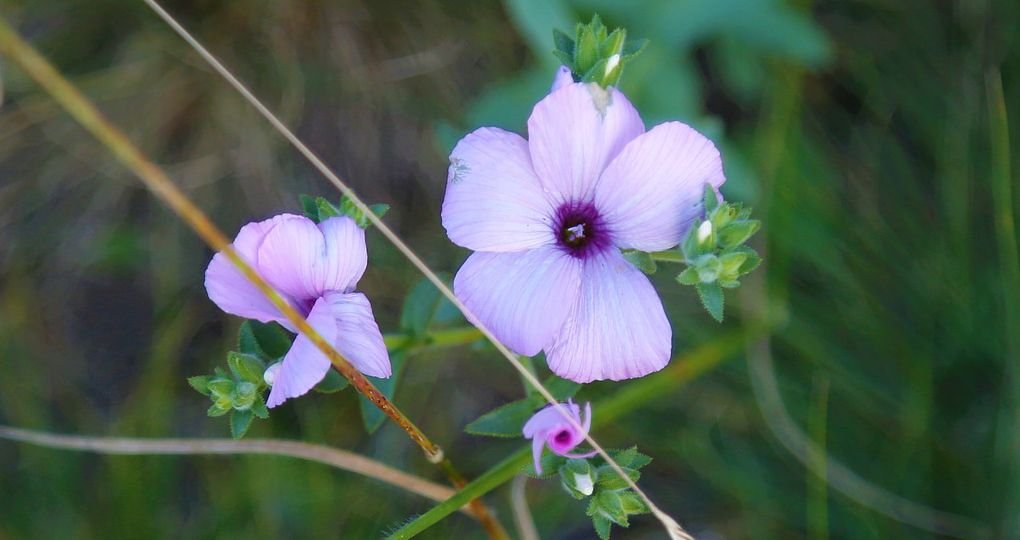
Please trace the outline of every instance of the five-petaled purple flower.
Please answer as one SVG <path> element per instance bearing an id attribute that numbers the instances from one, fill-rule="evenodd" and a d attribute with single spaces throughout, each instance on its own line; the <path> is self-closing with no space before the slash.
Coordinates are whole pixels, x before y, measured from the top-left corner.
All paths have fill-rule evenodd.
<path id="1" fill-rule="evenodd" d="M 569 400 L 561 404 L 583 430 L 579 431 L 552 405 L 547 406 L 534 414 L 523 427 L 523 434 L 525 438 L 532 439 L 534 464 L 537 473 L 542 474 L 540 462 L 544 445 L 548 446 L 550 450 L 559 455 L 572 458 L 584 458 L 592 456 L 595 452 L 579 454 L 569 453 L 582 442 L 590 429 L 591 419 L 591 407 L 589 402 L 585 406 L 584 418 L 582 419 L 578 405 Z"/>
<path id="2" fill-rule="evenodd" d="M 390 377 L 391 366 L 383 339 L 367 297 L 353 290 L 368 265 L 364 231 L 350 217 L 332 217 L 317 224 L 302 216 L 284 214 L 242 227 L 232 245 L 235 250 L 301 314 L 318 333 L 330 343 L 361 372 L 378 377 Z M 206 270 L 206 288 L 210 299 L 227 313 L 264 322 L 275 321 L 294 333 L 296 329 L 270 301 L 238 271 L 224 254 L 217 253 Z M 305 335 L 298 335 L 279 368 L 272 375 L 272 389 L 266 404 L 272 408 L 286 400 L 306 393 L 327 374 L 331 361 Z"/>
<path id="3" fill-rule="evenodd" d="M 665 367 L 671 355 L 671 329 L 660 300 L 648 279 L 622 256 L 621 249 L 656 251 L 675 247 L 702 210 L 701 200 L 705 183 L 717 188 L 725 181 L 720 156 L 712 142 L 685 124 L 669 121 L 646 132 L 637 111 L 620 91 L 591 84 L 565 82 L 560 76 L 552 93 L 536 105 L 528 121 L 529 139 L 497 128 L 480 128 L 462 139 L 452 153 L 442 219 L 451 241 L 474 251 L 457 273 L 454 283 L 455 292 L 481 322 L 516 353 L 531 356 L 544 349 L 550 370 L 576 382 L 640 377 Z"/>

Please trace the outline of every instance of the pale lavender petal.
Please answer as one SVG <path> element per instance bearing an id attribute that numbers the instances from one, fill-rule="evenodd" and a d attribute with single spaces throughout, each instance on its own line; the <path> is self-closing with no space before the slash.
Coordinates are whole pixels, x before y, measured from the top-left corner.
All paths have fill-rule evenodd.
<path id="1" fill-rule="evenodd" d="M 568 84 L 572 84 L 574 82 L 570 68 L 561 65 L 557 70 L 556 74 L 555 74 L 553 83 L 549 92 L 553 92 Z"/>
<path id="2" fill-rule="evenodd" d="M 442 209 L 442 222 L 451 240 L 458 245 L 477 251 L 519 251 L 554 242 L 551 221 L 553 209 L 533 171 L 527 142 L 518 135 L 495 128 L 482 128 L 469 134 L 458 143 L 451 155 L 447 187 Z"/>
<path id="3" fill-rule="evenodd" d="M 624 95 L 614 88 L 606 90 L 593 83 L 571 83 L 553 92 L 536 105 L 528 121 L 529 145 L 533 167 L 544 187 L 560 202 L 587 200 L 595 184 L 606 165 L 633 139 L 644 132 L 644 126 L 637 112 Z"/>
<path id="4" fill-rule="evenodd" d="M 266 322 L 283 320 L 282 314 L 234 265 L 223 253 L 217 253 L 207 268 L 205 276 L 205 286 L 210 299 L 225 312 L 242 317 Z M 260 222 L 247 224 L 240 230 L 232 245 L 241 257 L 257 271 L 257 250 L 267 232 L 273 228 L 283 216 L 279 216 Z"/>
<path id="5" fill-rule="evenodd" d="M 300 333 L 296 338 L 291 348 L 285 356 L 279 369 L 274 378 L 274 383 L 266 405 L 271 408 L 283 403 L 285 400 L 303 395 L 323 379 L 330 368 L 331 362 L 308 337 Z M 335 343 L 338 332 L 337 324 L 326 300 L 320 298 L 315 303 L 306 319 L 311 326 L 329 343 Z"/>
<path id="6" fill-rule="evenodd" d="M 325 241 L 322 233 L 315 223 L 306 217 L 290 215 L 276 224 L 272 229 L 268 231 L 258 250 L 258 265 L 265 278 L 279 290 L 300 301 L 313 300 L 323 293 L 321 279 L 325 262 Z"/>
<path id="7" fill-rule="evenodd" d="M 725 181 L 720 154 L 712 142 L 687 125 L 677 122 L 668 122 L 655 127 L 630 142 L 607 167 L 595 190 L 595 203 L 612 232 L 614 241 L 619 247 L 651 251 L 663 250 L 678 245 L 690 224 L 703 213 L 702 200 L 706 182 L 716 188 Z"/>
<path id="8" fill-rule="evenodd" d="M 544 446 L 544 440 L 541 438 L 534 438 L 532 442 L 532 450 L 534 463 L 534 467 L 537 474 L 542 475 L 541 458 Z"/>
<path id="9" fill-rule="evenodd" d="M 316 276 L 316 287 L 321 293 L 327 291 L 349 291 L 353 289 L 364 273 L 367 265 L 367 256 L 365 232 L 352 218 L 344 216 L 329 218 L 319 223 L 318 227 L 325 240 L 325 249 L 319 275 Z"/>
<path id="10" fill-rule="evenodd" d="M 385 379 L 391 375 L 391 364 L 383 338 L 375 319 L 368 299 L 362 293 L 351 293 L 329 292 L 323 297 L 336 323 L 336 338 L 332 343 L 341 354 L 356 368 L 364 374 Z"/>
<path id="11" fill-rule="evenodd" d="M 517 253 L 498 253 L 476 252 L 468 258 L 455 277 L 454 290 L 458 298 L 466 304 L 475 317 L 503 343 L 518 354 L 529 356 L 537 354 L 554 336 L 560 328 L 580 289 L 581 261 L 553 246 L 546 246 L 529 251 Z"/>
<path id="12" fill-rule="evenodd" d="M 571 312 L 553 344 L 545 349 L 549 368 L 559 376 L 581 383 L 604 379 L 619 380 L 640 377 L 663 368 L 669 361 L 671 350 L 671 329 L 660 300 L 646 276 L 624 259 L 618 251 L 612 250 L 587 259 L 583 270 L 581 291 Z"/>

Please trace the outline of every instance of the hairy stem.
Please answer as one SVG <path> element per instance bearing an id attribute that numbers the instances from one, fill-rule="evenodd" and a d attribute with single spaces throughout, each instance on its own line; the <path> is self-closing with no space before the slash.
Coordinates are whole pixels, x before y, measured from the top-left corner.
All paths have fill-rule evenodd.
<path id="1" fill-rule="evenodd" d="M 449 474 L 456 471 L 439 446 L 434 443 L 405 415 L 339 353 L 234 250 L 227 238 L 199 208 L 190 201 L 159 167 L 153 163 L 117 128 L 100 113 L 97 108 L 26 42 L 0 16 L 0 53 L 10 58 L 18 65 L 64 108 L 68 113 L 112 152 L 122 164 L 131 169 L 154 194 L 164 202 L 204 240 L 215 250 L 223 252 L 245 277 L 259 289 L 301 333 L 308 337 L 330 360 L 336 369 L 361 393 L 405 431 L 410 438 L 421 447 L 429 461 L 439 465 L 448 473 L 453 484 L 458 486 L 464 482 L 459 474 Z M 493 538 L 506 538 L 505 533 L 480 501 L 474 501 L 473 507 L 480 520 Z"/>
<path id="2" fill-rule="evenodd" d="M 157 438 L 127 438 L 69 435 L 57 434 L 4 426 L 0 426 L 0 438 L 54 449 L 86 451 L 109 455 L 229 455 L 250 454 L 283 456 L 315 462 L 363 475 L 436 501 L 443 501 L 456 493 L 453 489 L 404 472 L 361 455 L 322 445 L 293 441 L 265 439 L 232 440 L 227 439 Z M 460 510 L 474 516 L 467 506 Z"/>

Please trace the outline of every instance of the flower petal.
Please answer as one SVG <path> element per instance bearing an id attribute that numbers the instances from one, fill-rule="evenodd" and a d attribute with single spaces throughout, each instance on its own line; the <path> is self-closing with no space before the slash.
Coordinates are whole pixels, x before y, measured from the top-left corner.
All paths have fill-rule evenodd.
<path id="1" fill-rule="evenodd" d="M 324 298 L 335 320 L 337 328 L 337 337 L 333 343 L 337 350 L 361 372 L 374 377 L 386 378 L 391 376 L 391 364 L 383 337 L 374 317 L 370 303 L 363 293 L 350 293 L 328 292 Z"/>
<path id="2" fill-rule="evenodd" d="M 566 85 L 574 82 L 570 68 L 566 66 L 561 65 L 557 70 L 551 87 L 550 92 L 556 91 Z"/>
<path id="3" fill-rule="evenodd" d="M 550 369 L 559 376 L 581 383 L 604 379 L 617 380 L 639 377 L 663 368 L 669 361 L 671 350 L 671 329 L 660 300 L 648 279 L 615 250 L 602 253 L 587 260 L 582 275 L 581 292 L 554 343 L 545 350 Z"/>
<path id="4" fill-rule="evenodd" d="M 644 126 L 637 112 L 624 95 L 614 88 L 606 90 L 593 83 L 571 83 L 558 88 L 536 105 L 528 121 L 529 147 L 534 169 L 546 190 L 555 195 L 559 202 L 587 200 L 596 182 L 606 165 L 633 139 L 644 132 Z"/>
<path id="5" fill-rule="evenodd" d="M 317 300 L 307 318 L 310 325 L 358 370 L 368 375 L 379 377 L 389 377 L 391 373 L 390 363 L 381 333 L 375 321 L 367 298 L 362 293 L 349 293 L 329 292 L 324 297 Z M 274 377 L 274 384 L 267 403 L 268 407 L 275 407 L 287 399 L 305 394 L 326 375 L 331 365 L 329 358 L 306 336 L 299 334 Z"/>
<path id="6" fill-rule="evenodd" d="M 323 293 L 321 278 L 325 261 L 326 245 L 322 232 L 311 220 L 302 216 L 284 215 L 280 221 L 267 233 L 258 251 L 258 265 L 264 276 L 279 290 L 300 301 L 318 298 Z"/>
<path id="7" fill-rule="evenodd" d="M 364 273 L 367 266 L 367 254 L 365 232 L 352 218 L 344 216 L 326 219 L 317 225 L 325 240 L 325 253 L 316 284 L 320 294 L 329 291 L 352 291 Z"/>
<path id="8" fill-rule="evenodd" d="M 517 134 L 494 128 L 482 128 L 469 134 L 458 143 L 451 155 L 447 187 L 442 209 L 442 221 L 451 240 L 458 245 L 477 251 L 519 251 L 550 243 L 554 240 L 551 222 L 553 211 L 532 168 L 527 142 Z"/>
<path id="9" fill-rule="evenodd" d="M 298 334 L 291 348 L 285 356 L 279 369 L 274 378 L 274 383 L 266 404 L 271 408 L 276 406 L 288 399 L 300 396 L 306 393 L 326 375 L 331 365 L 330 361 L 309 338 L 302 334 Z M 311 326 L 329 343 L 335 343 L 338 332 L 337 324 L 327 302 L 323 299 L 319 299 L 315 303 L 306 319 Z"/>
<path id="10" fill-rule="evenodd" d="M 519 354 L 530 356 L 538 353 L 553 337 L 560 328 L 579 291 L 581 268 L 581 262 L 553 245 L 519 253 L 498 253 L 476 252 L 468 258 L 455 277 L 454 290 L 458 297 L 472 312 L 500 341 Z"/>
<path id="11" fill-rule="evenodd" d="M 223 253 L 217 253 L 207 268 L 205 276 L 205 286 L 210 299 L 225 312 L 242 317 L 266 322 L 283 320 L 282 314 L 234 265 Z M 267 220 L 248 224 L 241 228 L 232 245 L 239 255 L 258 271 L 256 251 L 267 233 L 277 224 L 282 216 L 278 216 Z"/>
<path id="12" fill-rule="evenodd" d="M 703 185 L 708 182 L 716 189 L 725 181 L 720 154 L 712 142 L 687 125 L 677 122 L 669 122 L 657 126 L 630 142 L 607 167 L 595 190 L 595 203 L 613 233 L 614 241 L 620 247 L 651 251 L 668 249 L 680 243 L 684 234 L 693 221 L 702 214 Z"/>

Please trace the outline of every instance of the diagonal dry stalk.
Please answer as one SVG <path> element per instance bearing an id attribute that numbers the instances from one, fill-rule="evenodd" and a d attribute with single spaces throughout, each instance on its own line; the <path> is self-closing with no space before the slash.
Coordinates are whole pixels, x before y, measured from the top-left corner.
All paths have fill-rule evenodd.
<path id="1" fill-rule="evenodd" d="M 9 57 L 52 96 L 68 113 L 99 140 L 126 166 L 133 171 L 152 192 L 163 201 L 205 241 L 215 250 L 223 252 L 245 277 L 259 289 L 303 335 L 307 336 L 330 360 L 334 367 L 359 391 L 403 429 L 413 441 L 423 449 L 429 461 L 439 466 L 458 489 L 467 483 L 457 471 L 438 445 L 434 443 L 405 415 L 339 353 L 233 249 L 228 239 L 202 211 L 190 201 L 159 167 L 153 163 L 86 98 L 8 25 L 4 19 L 0 17 L 0 53 Z M 474 500 L 471 507 L 492 538 L 507 538 L 505 531 L 480 500 Z"/>
<path id="2" fill-rule="evenodd" d="M 327 179 L 362 211 L 373 225 L 455 306 L 466 316 L 535 390 L 576 430 L 584 432 L 582 427 L 531 372 L 524 366 L 514 353 L 501 343 L 489 329 L 455 296 L 453 292 L 396 233 L 377 217 L 347 184 L 343 181 L 280 120 L 236 77 L 211 53 L 154 0 L 142 0 L 161 18 L 248 102 Z M 620 475 L 642 500 L 667 531 L 672 539 L 693 539 L 690 535 L 670 516 L 655 505 L 652 501 L 590 434 L 586 434 L 585 439 L 616 473 Z"/>

